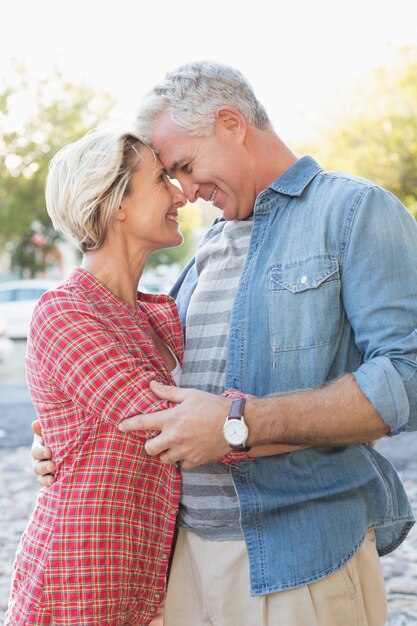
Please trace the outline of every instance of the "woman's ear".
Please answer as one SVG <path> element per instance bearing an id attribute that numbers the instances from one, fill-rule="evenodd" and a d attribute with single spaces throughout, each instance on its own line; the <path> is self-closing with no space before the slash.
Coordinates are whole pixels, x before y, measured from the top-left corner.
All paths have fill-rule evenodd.
<path id="1" fill-rule="evenodd" d="M 127 216 L 126 210 L 123 204 L 123 200 L 122 202 L 119 206 L 117 211 L 114 215 L 113 218 L 117 221 L 125 221 Z"/>

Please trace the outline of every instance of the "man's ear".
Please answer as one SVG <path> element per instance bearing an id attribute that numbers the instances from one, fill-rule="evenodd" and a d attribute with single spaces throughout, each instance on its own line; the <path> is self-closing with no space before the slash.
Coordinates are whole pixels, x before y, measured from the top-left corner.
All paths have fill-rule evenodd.
<path id="1" fill-rule="evenodd" d="M 231 134 L 240 141 L 243 141 L 246 135 L 247 129 L 247 122 L 242 113 L 233 107 L 227 106 L 222 106 L 217 109 L 216 114 L 216 127 Z"/>

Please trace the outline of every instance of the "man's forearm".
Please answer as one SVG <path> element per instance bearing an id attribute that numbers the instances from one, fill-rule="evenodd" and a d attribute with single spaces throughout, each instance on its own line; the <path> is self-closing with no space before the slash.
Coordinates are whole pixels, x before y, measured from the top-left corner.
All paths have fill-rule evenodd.
<path id="1" fill-rule="evenodd" d="M 336 446 L 368 442 L 388 434 L 389 430 L 360 389 L 353 375 L 349 374 L 321 388 L 261 398 L 247 397 L 244 411 L 244 417 L 249 429 L 247 445 L 253 447 L 267 444 L 268 448 L 251 451 L 250 456 L 261 456 L 273 454 L 270 444 L 298 445 L 303 447 Z M 182 460 L 184 469 L 192 469 L 202 464 L 213 462 L 228 455 L 229 450 L 222 433 L 224 421 L 230 410 L 231 398 L 201 391 L 161 385 L 153 381 L 150 388 L 157 396 L 177 404 L 174 408 L 149 414 L 140 414 L 126 419 L 120 423 L 119 428 L 122 432 L 156 430 L 161 433 L 146 442 L 145 451 L 153 457 L 167 452 L 171 461 Z M 283 451 L 281 445 L 278 454 Z"/>
<path id="2" fill-rule="evenodd" d="M 383 421 L 363 393 L 351 374 L 346 374 L 341 378 L 318 389 L 307 390 L 259 399 L 255 398 L 248 398 L 245 407 L 245 419 L 249 428 L 248 445 L 276 443 L 310 446 L 333 446 L 367 442 L 389 434 L 389 428 Z"/>

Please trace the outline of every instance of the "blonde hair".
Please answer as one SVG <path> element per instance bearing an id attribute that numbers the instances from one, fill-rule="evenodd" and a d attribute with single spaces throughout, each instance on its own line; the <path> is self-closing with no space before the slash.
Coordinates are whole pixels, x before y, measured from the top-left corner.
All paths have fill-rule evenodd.
<path id="1" fill-rule="evenodd" d="M 133 174 L 143 162 L 138 151 L 144 145 L 134 134 L 122 134 L 106 130 L 94 129 L 78 140 L 64 147 L 51 160 L 45 188 L 46 207 L 55 229 L 71 236 L 82 252 L 99 248 L 103 244 L 110 220 L 117 211 L 123 196 L 130 193 L 129 183 Z"/>

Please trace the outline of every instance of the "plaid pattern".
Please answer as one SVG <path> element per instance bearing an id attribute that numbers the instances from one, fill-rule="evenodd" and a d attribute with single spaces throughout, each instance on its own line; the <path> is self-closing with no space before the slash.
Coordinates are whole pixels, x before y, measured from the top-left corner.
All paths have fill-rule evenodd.
<path id="1" fill-rule="evenodd" d="M 150 337 L 149 326 L 156 331 L 182 362 L 183 356 L 182 330 L 174 302 L 170 297 L 138 294 L 138 311 L 116 297 L 86 271 L 77 268 L 64 285 L 42 297 L 33 316 L 26 359 L 28 384 L 43 429 L 45 442 L 51 447 L 57 467 L 57 481 L 52 488 L 40 492 L 35 510 L 21 540 L 15 561 L 10 602 L 5 624 L 16 626 L 77 625 L 105 626 L 150 624 L 164 591 L 180 493 L 180 471 L 171 464 L 165 465 L 144 453 L 144 442 L 152 433 L 122 433 L 115 427 L 123 418 L 138 413 L 146 413 L 167 408 L 168 403 L 157 398 L 149 389 L 149 381 L 154 378 L 166 384 L 174 383 Z"/>

